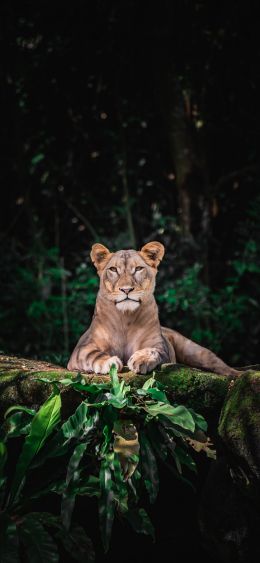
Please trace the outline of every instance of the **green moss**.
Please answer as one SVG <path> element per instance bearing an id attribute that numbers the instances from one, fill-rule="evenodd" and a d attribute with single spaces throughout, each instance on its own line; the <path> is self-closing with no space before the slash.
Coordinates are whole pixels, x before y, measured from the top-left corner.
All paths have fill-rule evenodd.
<path id="1" fill-rule="evenodd" d="M 165 368 L 155 373 L 155 379 L 164 384 L 173 398 L 178 402 L 183 402 L 197 410 L 206 409 L 217 407 L 219 413 L 228 389 L 229 379 L 225 377 L 220 376 L 207 372 L 203 372 L 199 370 L 177 365 L 170 365 Z M 123 372 L 124 380 L 134 388 L 141 387 L 149 376 L 136 375 L 129 372 Z"/>
<path id="2" fill-rule="evenodd" d="M 235 439 L 239 439 L 245 435 L 246 426 L 258 424 L 260 428 L 260 394 L 255 391 L 254 387 L 257 380 L 259 381 L 259 387 L 260 385 L 260 372 L 247 372 L 237 380 L 229 393 L 223 406 L 219 426 L 219 432 L 222 437 L 231 436 Z"/>
<path id="3" fill-rule="evenodd" d="M 46 384 L 34 380 L 38 378 L 59 379 L 76 374 L 61 367 L 42 362 L 20 358 L 1 356 L 0 361 L 0 409 L 2 413 L 9 406 L 16 403 L 31 404 L 39 404 L 45 399 L 51 388 Z M 185 366 L 166 364 L 160 371 L 156 371 L 156 379 L 165 385 L 174 400 L 188 405 L 199 411 L 216 408 L 218 415 L 228 388 L 228 378 L 194 369 Z M 133 374 L 126 367 L 120 376 L 134 388 L 141 387 L 151 374 L 145 376 Z M 83 375 L 89 383 L 109 381 L 109 376 L 89 375 Z"/>
<path id="4" fill-rule="evenodd" d="M 215 407 L 220 410 L 224 399 L 228 390 L 229 381 L 228 378 L 209 373 L 202 372 L 194 369 L 184 367 L 174 368 L 174 371 L 169 370 L 165 373 L 159 373 L 156 378 L 167 386 L 171 394 L 174 394 L 176 401 L 183 401 L 189 406 L 191 406 L 198 411 Z"/>
<path id="5" fill-rule="evenodd" d="M 260 372 L 246 372 L 237 380 L 227 396 L 223 406 L 218 429 L 221 437 L 228 449 L 235 458 L 243 459 L 245 466 L 250 468 L 250 475 L 255 475 L 259 480 L 260 476 L 260 385 Z"/>
<path id="6" fill-rule="evenodd" d="M 0 374 L 0 388 L 4 386 L 5 383 L 8 383 L 14 380 L 23 375 L 24 375 L 24 372 L 19 369 L 14 369 L 10 370 Z"/>
<path id="7" fill-rule="evenodd" d="M 59 370 L 45 370 L 30 370 L 12 369 L 0 374 L 0 390 L 6 388 L 6 386 L 12 383 L 17 383 L 22 380 L 27 379 L 30 381 L 35 378 L 39 377 L 40 378 L 59 379 L 73 375 L 75 375 L 74 372 L 69 372 L 64 369 L 63 371 Z"/>

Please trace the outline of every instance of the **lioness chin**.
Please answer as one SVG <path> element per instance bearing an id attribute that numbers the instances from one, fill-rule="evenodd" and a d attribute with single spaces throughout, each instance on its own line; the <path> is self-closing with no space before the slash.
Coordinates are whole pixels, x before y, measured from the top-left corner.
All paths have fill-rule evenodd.
<path id="1" fill-rule="evenodd" d="M 197 344 L 173 330 L 160 326 L 157 307 L 154 296 L 155 281 L 158 266 L 164 255 L 164 246 L 159 242 L 153 241 L 143 246 L 140 251 L 130 250 L 123 250 L 112 253 L 102 244 L 94 244 L 91 251 L 91 257 L 100 278 L 100 283 L 93 320 L 87 331 L 82 335 L 73 352 L 68 364 L 68 369 L 99 374 L 107 374 L 114 363 L 120 372 L 123 366 L 127 364 L 130 370 L 136 373 L 145 374 L 151 371 L 162 363 L 173 363 L 178 362 L 193 367 L 202 368 L 219 374 L 236 376 L 240 373 L 227 365 L 211 351 Z"/>

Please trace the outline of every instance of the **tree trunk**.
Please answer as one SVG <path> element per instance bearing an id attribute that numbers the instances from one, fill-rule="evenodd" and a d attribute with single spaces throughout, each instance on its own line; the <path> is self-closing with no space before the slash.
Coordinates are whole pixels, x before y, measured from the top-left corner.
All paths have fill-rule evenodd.
<path id="1" fill-rule="evenodd" d="M 204 267 L 204 281 L 208 284 L 208 243 L 211 226 L 211 208 L 212 190 L 209 179 L 206 157 L 203 121 L 198 117 L 197 94 L 184 87 L 183 78 L 179 76 L 175 69 L 165 69 L 164 87 L 161 99 L 161 105 L 165 123 L 166 131 L 169 141 L 169 154 L 175 177 L 178 203 L 178 216 L 181 236 L 184 242 L 188 242 L 194 255 L 194 250 Z"/>

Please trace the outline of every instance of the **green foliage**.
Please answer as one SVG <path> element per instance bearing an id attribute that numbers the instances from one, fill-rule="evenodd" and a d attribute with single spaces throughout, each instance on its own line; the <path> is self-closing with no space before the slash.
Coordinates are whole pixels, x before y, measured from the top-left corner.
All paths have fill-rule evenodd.
<path id="1" fill-rule="evenodd" d="M 31 462 L 43 446 L 49 436 L 60 419 L 61 400 L 59 391 L 56 389 L 51 397 L 44 404 L 32 419 L 29 432 L 25 439 L 22 451 L 19 457 L 17 464 L 14 478 L 10 492 L 10 496 L 8 500 L 8 504 L 12 504 L 14 501 L 27 472 L 27 470 Z"/>
<path id="2" fill-rule="evenodd" d="M 230 260 L 224 276 L 217 285 L 210 286 L 205 280 L 203 263 L 198 260 L 189 265 L 187 260 L 183 260 L 181 253 L 169 256 L 169 261 L 161 264 L 158 276 L 156 295 L 162 324 L 176 329 L 196 341 L 216 352 L 231 364 L 240 365 L 257 361 L 257 345 L 259 338 L 259 306 L 260 240 L 253 211 L 260 209 L 258 201 L 249 208 L 247 219 L 251 237 L 247 240 L 246 233 L 238 229 L 239 243 Z M 81 335 L 90 324 L 97 293 L 99 281 L 95 271 L 83 255 L 79 262 L 68 271 L 60 257 L 58 248 L 45 248 L 42 240 L 24 260 L 16 256 L 3 258 L 2 265 L 3 278 L 0 282 L 0 325 L 0 349 L 10 353 L 21 352 L 66 365 L 70 352 Z M 217 273 L 213 271 L 213 281 Z M 173 264 L 173 273 L 169 275 Z"/>
<path id="3" fill-rule="evenodd" d="M 256 343 L 259 326 L 257 320 L 260 308 L 260 298 L 258 278 L 260 273 L 258 245 L 252 239 L 245 243 L 243 254 L 229 263 L 229 272 L 224 284 L 213 290 L 203 282 L 202 275 L 203 266 L 199 262 L 184 269 L 182 274 L 178 279 L 165 282 L 157 288 L 157 301 L 168 326 L 175 328 L 187 336 L 226 358 L 231 364 L 242 365 L 251 360 L 248 351 L 253 349 L 252 343 Z M 250 283 L 253 292 L 245 292 L 243 287 L 246 275 L 250 275 Z M 237 342 L 241 343 L 238 350 Z M 252 350 L 251 361 L 254 353 Z M 172 318 L 176 319 L 174 324 Z"/>
<path id="4" fill-rule="evenodd" d="M 111 382 L 89 385 L 81 375 L 58 382 L 53 382 L 53 393 L 37 412 L 18 406 L 7 411 L 0 435 L 0 472 L 2 549 L 0 562 L 18 562 L 21 552 L 25 561 L 59 561 L 61 545 L 77 561 L 93 562 L 94 554 L 92 544 L 85 532 L 73 522 L 77 496 L 97 498 L 101 537 L 105 552 L 109 549 L 114 519 L 118 517 L 125 519 L 136 532 L 150 535 L 154 539 L 154 529 L 149 516 L 139 502 L 140 497 L 146 489 L 150 502 L 155 502 L 159 489 L 159 476 L 158 461 L 162 460 L 180 479 L 187 480 L 182 474 L 184 467 L 194 471 L 195 465 L 189 451 L 193 442 L 198 439 L 208 443 L 204 433 L 207 427 L 206 421 L 191 409 L 172 403 L 162 384 L 157 383 L 154 377 L 147 379 L 142 388 L 133 389 L 118 377 L 116 367 L 112 366 L 110 373 Z M 82 401 L 71 415 L 65 420 L 61 420 L 61 395 L 58 387 L 69 386 L 82 396 Z M 41 497 L 55 495 L 60 495 L 60 515 L 41 512 Z M 17 460 L 12 447 L 14 437 L 21 443 Z M 74 550 L 79 535 L 82 539 L 80 550 Z M 11 477 L 7 478 L 7 464 L 10 470 L 11 463 Z"/>
<path id="5" fill-rule="evenodd" d="M 57 546 L 51 536 L 34 513 L 24 516 L 22 525 L 19 530 L 21 540 L 25 547 L 28 560 L 33 563 L 37 563 L 43 561 L 47 561 L 51 563 L 55 563 L 58 562 L 59 558 Z"/>
<path id="6" fill-rule="evenodd" d="M 2 303 L 3 307 L 0 311 L 0 321 L 5 324 L 6 329 L 4 338 L 9 338 L 8 350 L 13 351 L 12 343 L 13 335 L 17 333 L 17 316 L 22 323 L 23 327 L 17 335 L 20 349 L 29 354 L 38 354 L 46 359 L 61 363 L 66 363 L 69 353 L 90 321 L 91 310 L 95 302 L 98 284 L 98 280 L 94 271 L 88 267 L 83 262 L 77 266 L 73 274 L 64 268 L 57 247 L 46 249 L 42 245 L 34 247 L 25 262 L 18 263 L 15 257 L 15 270 L 11 273 L 8 265 L 5 275 L 8 279 L 9 291 L 4 294 Z M 5 347 L 4 342 L 0 340 L 0 347 Z M 14 303 L 18 305 L 14 308 Z"/>

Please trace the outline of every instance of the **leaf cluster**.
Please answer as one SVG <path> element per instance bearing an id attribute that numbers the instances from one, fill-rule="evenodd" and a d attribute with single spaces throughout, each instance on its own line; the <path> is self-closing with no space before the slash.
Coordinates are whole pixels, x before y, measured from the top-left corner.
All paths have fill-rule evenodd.
<path id="1" fill-rule="evenodd" d="M 118 377 L 116 368 L 112 365 L 109 383 L 88 384 L 80 373 L 74 378 L 69 377 L 58 382 L 52 381 L 53 393 L 38 411 L 19 406 L 10 408 L 6 413 L 6 418 L 0 433 L 0 451 L 1 531 L 3 548 L 0 561 L 19 561 L 21 552 L 27 561 L 60 561 L 60 549 L 66 550 L 76 560 L 93 561 L 94 555 L 92 543 L 86 532 L 74 522 L 74 509 L 78 496 L 93 497 L 97 499 L 101 536 L 105 552 L 109 549 L 114 517 L 124 518 L 138 533 L 149 534 L 154 540 L 155 534 L 150 517 L 140 503 L 140 498 L 145 491 L 151 503 L 155 502 L 159 489 L 159 474 L 158 463 L 164 463 L 175 476 L 192 485 L 187 479 L 184 468 L 196 472 L 196 465 L 190 453 L 192 447 L 197 451 L 204 450 L 209 457 L 213 455 L 206 436 L 207 424 L 203 417 L 185 406 L 172 403 L 168 397 L 166 388 L 152 376 L 139 389 L 133 389 Z M 64 386 L 73 388 L 83 399 L 74 412 L 64 421 L 61 416 L 61 391 Z M 60 496 L 60 514 L 46 513 L 38 510 L 37 501 L 44 496 L 56 494 Z M 13 454 L 12 445 L 19 440 L 20 452 L 13 467 L 9 464 Z M 73 549 L 80 535 L 80 550 Z"/>

